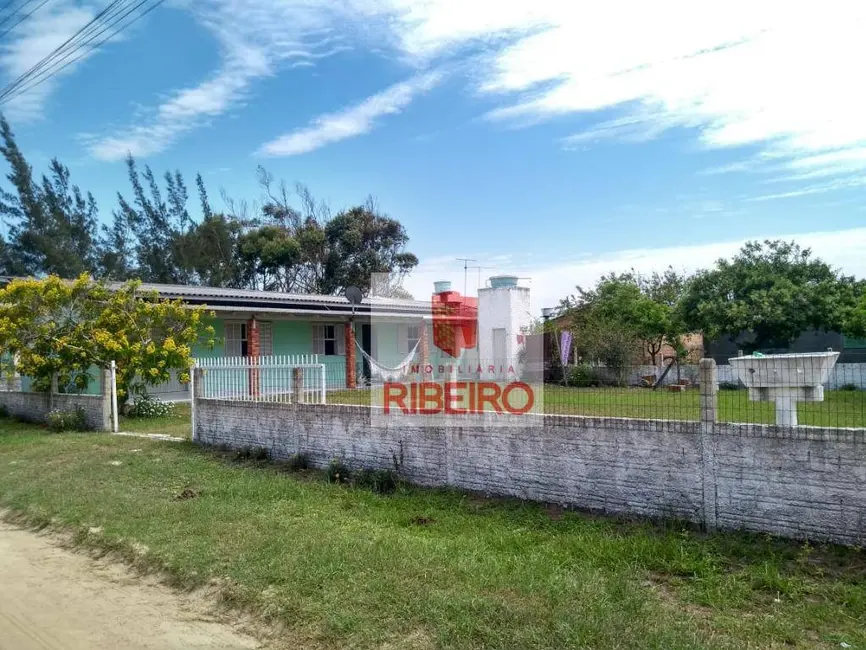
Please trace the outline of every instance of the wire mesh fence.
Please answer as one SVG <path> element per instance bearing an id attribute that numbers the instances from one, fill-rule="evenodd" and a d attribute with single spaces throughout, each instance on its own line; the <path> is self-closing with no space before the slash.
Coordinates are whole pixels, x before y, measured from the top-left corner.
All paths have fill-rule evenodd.
<path id="1" fill-rule="evenodd" d="M 345 357 L 320 357 L 310 355 L 293 357 L 199 359 L 205 375 L 202 397 L 265 402 L 302 402 L 338 405 L 383 406 L 386 383 L 456 383 L 457 403 L 466 408 L 469 398 L 458 394 L 478 394 L 475 384 L 523 381 L 532 385 L 539 401 L 532 412 L 545 414 L 685 421 L 699 421 L 702 415 L 698 364 L 626 365 L 618 367 L 584 364 L 562 366 L 543 383 L 520 366 L 510 373 L 504 364 L 468 362 L 425 368 L 418 364 L 395 370 L 391 376 L 370 376 L 360 362 L 354 373 L 347 371 Z M 826 354 L 750 356 L 717 365 L 717 419 L 721 422 L 831 427 L 866 427 L 866 356 L 833 365 Z M 432 387 L 429 398 L 435 401 L 437 393 Z M 409 400 L 416 396 L 407 389 Z"/>

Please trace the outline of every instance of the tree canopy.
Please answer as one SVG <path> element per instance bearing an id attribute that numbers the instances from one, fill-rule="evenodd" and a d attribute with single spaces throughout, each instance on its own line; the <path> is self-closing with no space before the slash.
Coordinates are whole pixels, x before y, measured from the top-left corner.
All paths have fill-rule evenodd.
<path id="1" fill-rule="evenodd" d="M 701 271 L 692 279 L 680 303 L 678 311 L 685 326 L 712 339 L 722 336 L 732 336 L 747 350 L 785 346 L 807 330 L 843 331 L 862 288 L 853 278 L 842 275 L 835 269 L 795 243 L 777 240 L 762 242 L 748 242 L 731 260 L 719 259 L 712 269 Z"/>
<path id="2" fill-rule="evenodd" d="M 196 220 L 188 208 L 189 190 L 180 171 L 167 172 L 160 177 L 146 164 L 142 169 L 131 155 L 126 162 L 130 193 L 118 192 L 110 223 L 100 223 L 96 200 L 71 182 L 69 170 L 55 159 L 44 176 L 38 179 L 18 146 L 9 124 L 0 116 L 0 151 L 11 169 L 6 178 L 11 187 L 0 189 L 0 216 L 7 226 L 7 238 L 0 238 L 0 273 L 21 276 L 76 278 L 80 273 L 116 280 L 139 279 L 146 282 L 187 284 L 306 293 L 337 293 L 352 284 L 369 293 L 372 274 L 386 273 L 400 280 L 419 262 L 406 248 L 409 239 L 403 224 L 381 212 L 372 200 L 331 214 L 330 208 L 299 183 L 292 189 L 259 166 L 256 172 L 262 195 L 257 201 L 235 200 L 223 193 L 226 211 L 213 209 L 201 174 L 195 177 L 201 217 Z"/>
<path id="3" fill-rule="evenodd" d="M 118 397 L 123 401 L 132 394 L 142 392 L 146 386 L 159 384 L 169 380 L 171 370 L 179 371 L 179 379 L 187 382 L 193 344 L 214 345 L 214 329 L 206 323 L 207 313 L 203 307 L 191 308 L 178 301 L 169 301 L 139 290 L 140 283 L 132 281 L 113 289 L 84 275 L 73 281 L 65 281 L 54 275 L 43 279 L 15 279 L 0 291 L 0 347 L 13 361 L 16 371 L 46 386 L 56 373 L 62 384 L 84 388 L 91 378 L 93 367 L 104 368 L 114 361 L 117 367 Z"/>
<path id="4" fill-rule="evenodd" d="M 622 357 L 621 363 L 639 361 L 640 356 L 645 355 L 654 362 L 661 361 L 657 357 L 666 343 L 675 346 L 678 338 L 683 332 L 675 308 L 686 286 L 687 277 L 669 267 L 663 272 L 644 276 L 635 271 L 619 274 L 612 273 L 603 277 L 590 289 L 577 288 L 577 293 L 563 301 L 564 317 L 579 331 L 578 344 L 586 348 L 582 352 L 590 357 Z M 629 355 L 622 352 L 623 348 L 630 350 Z"/>

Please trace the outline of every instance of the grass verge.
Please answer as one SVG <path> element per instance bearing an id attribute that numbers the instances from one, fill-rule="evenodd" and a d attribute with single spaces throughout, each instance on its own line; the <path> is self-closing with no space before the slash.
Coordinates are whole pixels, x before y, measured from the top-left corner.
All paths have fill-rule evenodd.
<path id="1" fill-rule="evenodd" d="M 455 492 L 404 487 L 387 496 L 327 482 L 316 472 L 288 472 L 277 466 L 234 461 L 185 443 L 165 443 L 99 434 L 50 434 L 38 427 L 0 420 L 0 504 L 33 526 L 52 523 L 74 532 L 80 545 L 117 552 L 141 569 L 163 571 L 174 585 L 188 588 L 217 584 L 226 603 L 280 624 L 282 643 L 292 648 L 665 648 L 813 648 L 866 647 L 866 560 L 857 550 L 796 544 L 767 537 L 733 534 L 703 535 L 686 528 L 600 518 L 539 505 L 483 499 Z"/>

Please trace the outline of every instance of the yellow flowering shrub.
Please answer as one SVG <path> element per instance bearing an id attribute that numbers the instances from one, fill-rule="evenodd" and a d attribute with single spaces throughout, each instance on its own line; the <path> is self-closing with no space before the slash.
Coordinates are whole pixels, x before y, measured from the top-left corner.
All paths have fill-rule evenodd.
<path id="1" fill-rule="evenodd" d="M 199 344 L 214 346 L 214 328 L 205 324 L 206 307 L 189 307 L 181 301 L 161 299 L 156 293 L 140 291 L 140 282 L 128 282 L 115 289 L 83 275 L 72 282 L 54 276 L 13 280 L 0 291 L 0 347 L 9 359 L 14 357 L 17 371 L 43 385 L 57 372 L 62 382 L 74 381 L 86 385 L 90 367 L 108 367 L 113 359 L 117 366 L 118 395 L 122 399 L 144 391 L 145 386 L 163 383 L 169 379 L 171 370 L 179 370 L 183 381 L 192 360 L 192 345 Z"/>

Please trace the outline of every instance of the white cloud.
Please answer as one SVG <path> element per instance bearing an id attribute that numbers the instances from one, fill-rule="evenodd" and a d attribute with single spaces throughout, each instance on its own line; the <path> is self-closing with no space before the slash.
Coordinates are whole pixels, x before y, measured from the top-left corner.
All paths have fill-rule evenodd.
<path id="1" fill-rule="evenodd" d="M 254 83 L 275 73 L 280 69 L 312 65 L 315 60 L 344 51 L 348 46 L 329 32 L 336 15 L 342 14 L 343 8 L 312 0 L 208 0 L 190 5 L 190 10 L 199 22 L 212 33 L 220 45 L 221 57 L 219 68 L 207 79 L 189 87 L 177 90 L 140 123 L 123 128 L 110 135 L 84 136 L 91 154 L 101 160 L 111 161 L 122 159 L 128 152 L 140 157 L 161 152 L 173 145 L 183 135 L 238 106 L 246 99 Z"/>
<path id="2" fill-rule="evenodd" d="M 113 160 L 129 149 L 138 154 L 164 150 L 181 135 L 244 102 L 257 80 L 290 68 L 308 65 L 344 46 L 392 55 L 418 74 L 461 59 L 478 92 L 500 104 L 488 116 L 527 124 L 559 116 L 580 114 L 591 124 L 563 141 L 568 148 L 603 139 L 642 141 L 674 128 L 692 129 L 699 143 L 710 148 L 750 146 L 758 150 L 755 169 L 767 163 L 804 175 L 844 175 L 863 169 L 862 149 L 866 148 L 866 94 L 860 90 L 861 62 L 866 59 L 866 5 L 860 0 L 831 0 L 818 11 L 811 4 L 770 0 L 703 3 L 686 0 L 583 2 L 560 0 L 205 0 L 188 6 L 221 44 L 222 63 L 206 81 L 176 92 L 145 121 L 91 143 L 94 155 Z M 288 123 L 287 152 L 306 150 L 305 138 L 327 142 L 345 111 L 317 117 L 309 127 Z"/>
<path id="3" fill-rule="evenodd" d="M 386 115 L 398 114 L 419 94 L 430 90 L 442 79 L 442 73 L 433 72 L 418 76 L 403 82 L 393 85 L 385 90 L 339 112 L 327 114 L 315 118 L 309 126 L 284 135 L 262 145 L 258 153 L 268 156 L 289 156 L 307 153 L 332 143 L 367 133 L 372 130 L 377 119 Z"/>
<path id="4" fill-rule="evenodd" d="M 482 283 L 490 276 L 503 273 L 515 274 L 528 280 L 521 281 L 531 289 L 533 315 L 539 316 L 542 307 L 556 307 L 562 297 L 574 293 L 577 285 L 590 286 L 603 275 L 612 271 L 623 272 L 633 268 L 643 273 L 661 271 L 670 266 L 680 271 L 692 272 L 710 266 L 719 258 L 727 258 L 736 253 L 746 240 L 728 240 L 714 243 L 646 249 L 632 249 L 594 255 L 582 255 L 575 258 L 541 263 L 527 256 L 494 261 L 475 254 L 480 260 L 477 265 L 491 267 L 482 271 Z M 843 231 L 780 235 L 776 234 L 749 239 L 777 239 L 794 240 L 802 246 L 811 248 L 814 254 L 848 274 L 866 279 L 866 228 L 857 228 Z M 463 254 L 457 254 L 423 261 L 406 281 L 405 286 L 415 298 L 422 299 L 431 294 L 434 280 L 451 280 L 454 289 L 463 292 L 464 276 L 461 262 L 455 260 Z M 478 283 L 477 270 L 469 269 L 466 283 L 469 295 L 475 295 Z"/>
<path id="5" fill-rule="evenodd" d="M 47 4 L 41 7 L 4 37 L 4 42 L 0 48 L 0 67 L 7 85 L 28 71 L 66 41 L 93 18 L 93 8 L 64 1 Z M 8 101 L 3 108 L 8 117 L 18 121 L 30 121 L 42 117 L 46 102 L 62 77 L 69 75 L 93 54 L 89 53 L 65 68 L 58 75 L 49 77 Z M 65 64 L 71 59 L 65 59 L 60 64 Z M 27 13 L 26 8 L 21 13 Z"/>

